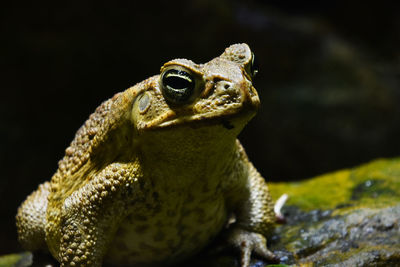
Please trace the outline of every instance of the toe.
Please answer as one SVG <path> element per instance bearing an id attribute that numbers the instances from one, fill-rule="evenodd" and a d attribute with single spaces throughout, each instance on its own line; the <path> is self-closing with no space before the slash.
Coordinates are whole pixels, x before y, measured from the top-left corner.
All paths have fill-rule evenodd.
<path id="1" fill-rule="evenodd" d="M 248 267 L 250 266 L 251 254 L 252 250 L 252 246 L 245 241 L 243 241 L 240 248 L 241 250 L 241 267 Z"/>
<path id="2" fill-rule="evenodd" d="M 262 235 L 258 233 L 250 232 L 245 230 L 239 229 L 234 229 L 231 233 L 230 239 L 230 243 L 239 248 L 241 252 L 241 267 L 246 267 L 250 266 L 251 254 L 254 251 L 258 255 L 267 260 L 271 262 L 279 262 L 279 259 L 270 251 L 268 249 L 266 245 L 266 238 Z"/>

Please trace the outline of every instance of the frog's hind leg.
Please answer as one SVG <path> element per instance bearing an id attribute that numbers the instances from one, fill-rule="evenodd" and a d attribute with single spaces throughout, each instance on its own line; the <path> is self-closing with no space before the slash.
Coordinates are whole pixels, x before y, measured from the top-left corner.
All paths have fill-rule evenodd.
<path id="1" fill-rule="evenodd" d="M 50 182 L 46 182 L 40 185 L 39 185 L 38 189 L 29 195 L 19 208 L 16 217 L 16 222 L 18 233 L 18 237 L 21 244 L 25 249 L 32 251 L 42 250 L 46 250 L 45 235 L 46 213 L 48 200 L 48 196 L 50 191 Z"/>

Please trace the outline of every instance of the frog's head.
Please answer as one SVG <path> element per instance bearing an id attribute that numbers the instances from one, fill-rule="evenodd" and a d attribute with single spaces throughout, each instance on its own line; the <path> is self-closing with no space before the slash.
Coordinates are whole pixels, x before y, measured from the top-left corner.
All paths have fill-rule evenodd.
<path id="1" fill-rule="evenodd" d="M 258 95 L 252 84 L 252 80 L 257 72 L 253 54 L 247 44 L 235 44 L 227 48 L 222 55 L 204 64 L 196 64 L 189 60 L 183 59 L 175 59 L 164 64 L 161 69 L 161 74 L 155 77 L 141 94 L 136 98 L 133 108 L 133 119 L 138 131 L 143 131 L 185 124 L 194 126 L 203 125 L 219 125 L 226 130 L 237 129 L 237 135 L 243 127 L 255 114 L 260 103 Z"/>

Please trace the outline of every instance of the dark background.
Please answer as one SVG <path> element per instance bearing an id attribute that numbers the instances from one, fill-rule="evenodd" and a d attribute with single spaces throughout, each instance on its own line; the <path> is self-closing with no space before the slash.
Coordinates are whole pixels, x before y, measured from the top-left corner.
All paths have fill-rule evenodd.
<path id="1" fill-rule="evenodd" d="M 256 166 L 269 181 L 296 180 L 355 165 L 380 157 L 400 156 L 400 26 L 399 5 L 376 0 L 374 4 L 364 1 L 307 1 L 300 4 L 296 1 L 232 1 L 196 0 L 192 1 L 132 1 L 125 3 L 115 1 L 77 2 L 63 1 L 33 2 L 10 1 L 1 4 L 0 15 L 1 39 L 0 49 L 1 79 L 0 115 L 0 193 L 1 201 L 0 254 L 19 251 L 14 223 L 14 217 L 18 206 L 39 183 L 50 179 L 75 132 L 100 103 L 114 94 L 158 72 L 163 62 L 178 57 L 188 58 L 200 64 L 222 53 L 225 47 L 235 42 L 246 42 L 251 46 L 260 64 L 260 71 L 255 83 L 262 101 L 262 107 L 258 115 L 241 134 L 240 138 Z"/>

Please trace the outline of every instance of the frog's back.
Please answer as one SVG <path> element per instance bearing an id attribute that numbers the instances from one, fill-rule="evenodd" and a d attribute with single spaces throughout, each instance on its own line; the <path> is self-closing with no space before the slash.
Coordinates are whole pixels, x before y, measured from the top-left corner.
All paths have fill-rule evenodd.
<path id="1" fill-rule="evenodd" d="M 60 235 L 61 211 L 66 199 L 90 181 L 97 174 L 109 165 L 118 160 L 124 161 L 124 157 L 132 156 L 123 154 L 122 153 L 127 150 L 119 149 L 130 144 L 133 138 L 132 131 L 132 126 L 129 122 L 129 112 L 132 104 L 132 100 L 154 81 L 154 76 L 122 92 L 116 94 L 111 98 L 101 104 L 83 125 L 79 129 L 70 145 L 65 151 L 65 156 L 60 160 L 58 169 L 51 179 L 47 210 L 46 236 L 48 245 L 51 249 L 58 246 Z"/>
<path id="2" fill-rule="evenodd" d="M 29 250 L 46 249 L 46 240 L 51 251 L 56 250 L 60 239 L 60 235 L 61 211 L 66 199 L 74 192 L 86 184 L 97 173 L 117 159 L 126 155 L 116 154 L 124 150 L 116 150 L 115 147 L 124 145 L 128 142 L 132 142 L 132 136 L 127 136 L 122 139 L 116 137 L 125 133 L 120 129 L 129 126 L 124 117 L 128 116 L 128 112 L 133 99 L 155 79 L 150 78 L 120 93 L 116 93 L 113 97 L 102 103 L 79 129 L 70 145 L 65 151 L 65 156 L 59 161 L 57 170 L 50 181 L 39 186 L 37 190 L 32 193 L 20 207 L 17 214 L 17 226 L 19 233 L 19 238 L 24 247 Z"/>

